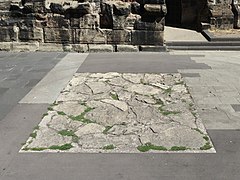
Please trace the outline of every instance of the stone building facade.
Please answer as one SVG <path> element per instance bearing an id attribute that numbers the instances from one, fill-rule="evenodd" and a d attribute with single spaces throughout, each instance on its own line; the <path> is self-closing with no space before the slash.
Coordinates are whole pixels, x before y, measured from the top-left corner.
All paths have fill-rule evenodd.
<path id="1" fill-rule="evenodd" d="M 239 28 L 239 4 L 238 0 L 121 0 L 26 0 L 0 0 L 0 42 L 3 42 L 0 49 L 5 50 L 10 50 L 18 47 L 20 49 L 27 46 L 27 50 L 49 50 L 49 45 L 54 44 L 55 47 L 60 47 L 64 50 L 84 52 L 94 45 L 99 44 L 109 45 L 110 51 L 114 51 L 119 47 L 125 48 L 130 47 L 129 51 L 134 51 L 145 46 L 163 46 L 164 42 L 163 32 L 165 23 L 175 26 L 186 27 L 190 27 L 198 30 L 202 30 L 202 23 L 210 23 L 212 28 Z M 21 45 L 25 43 L 26 46 Z"/>

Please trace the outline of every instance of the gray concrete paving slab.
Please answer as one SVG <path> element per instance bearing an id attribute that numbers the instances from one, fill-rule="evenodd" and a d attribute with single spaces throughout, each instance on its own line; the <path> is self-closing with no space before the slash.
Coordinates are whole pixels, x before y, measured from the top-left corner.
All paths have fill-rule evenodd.
<path id="1" fill-rule="evenodd" d="M 200 64 L 202 63 L 197 64 L 193 61 L 191 61 L 189 56 L 173 56 L 168 53 L 116 53 L 112 54 L 102 53 L 96 54 L 90 54 L 86 60 L 78 70 L 77 72 L 109 72 L 134 73 L 139 72 L 139 73 L 143 72 L 156 73 L 162 72 L 163 73 L 176 73 L 178 69 L 206 69 L 211 68 L 205 64 Z"/>
<path id="2" fill-rule="evenodd" d="M 68 81 L 70 81 L 73 75 L 84 61 L 88 55 L 89 54 L 83 54 L 71 53 L 66 56 L 48 73 L 24 98 L 19 102 L 22 103 L 49 103 L 49 104 L 54 102 L 62 89 L 67 85 Z"/>

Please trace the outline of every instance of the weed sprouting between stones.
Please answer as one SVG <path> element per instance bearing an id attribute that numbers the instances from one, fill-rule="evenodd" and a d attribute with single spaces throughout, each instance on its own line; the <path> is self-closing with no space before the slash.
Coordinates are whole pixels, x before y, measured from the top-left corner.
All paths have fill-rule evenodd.
<path id="1" fill-rule="evenodd" d="M 57 114 L 60 115 L 67 115 L 62 111 L 57 111 Z"/>
<path id="2" fill-rule="evenodd" d="M 34 130 L 39 130 L 40 126 L 39 128 L 39 125 L 38 125 L 34 127 Z"/>
<path id="3" fill-rule="evenodd" d="M 55 150 L 68 150 L 72 148 L 73 146 L 70 144 L 65 144 L 61 146 L 57 145 L 50 146 L 48 149 Z"/>
<path id="4" fill-rule="evenodd" d="M 113 126 L 106 126 L 104 130 L 103 129 L 103 134 L 107 134 L 108 132 Z"/>
<path id="5" fill-rule="evenodd" d="M 167 151 L 167 148 L 163 146 L 157 146 L 150 143 L 146 143 L 145 145 L 138 146 L 137 149 L 141 152 L 146 152 L 150 150 L 156 150 L 163 151 Z"/>
<path id="6" fill-rule="evenodd" d="M 52 107 L 48 107 L 48 109 L 47 107 L 48 111 L 54 111 Z"/>
<path id="7" fill-rule="evenodd" d="M 171 147 L 170 151 L 183 151 L 188 149 L 190 149 L 184 146 L 174 146 L 172 147 Z"/>
<path id="8" fill-rule="evenodd" d="M 111 150 L 117 148 L 112 144 L 108 145 L 107 145 L 102 148 L 104 150 Z"/>
<path id="9" fill-rule="evenodd" d="M 212 148 L 211 144 L 209 143 L 211 142 L 206 142 L 206 144 L 204 146 L 200 147 L 200 150 L 208 150 Z"/>
<path id="10" fill-rule="evenodd" d="M 70 144 L 65 144 L 61 146 L 55 145 L 48 147 L 50 148 L 44 147 L 40 147 L 28 148 L 26 147 L 22 149 L 25 151 L 30 151 L 28 150 L 35 151 L 41 151 L 49 149 L 52 150 L 68 150 L 72 148 L 73 146 Z"/>
<path id="11" fill-rule="evenodd" d="M 47 117 L 48 113 L 44 113 L 42 116 L 42 120 L 46 115 Z"/>
<path id="12" fill-rule="evenodd" d="M 203 138 L 204 140 L 209 141 L 209 137 L 205 135 Z"/>
<path id="13" fill-rule="evenodd" d="M 36 138 L 37 134 L 37 132 L 33 132 L 29 135 L 31 136 L 29 137 Z"/>
<path id="14" fill-rule="evenodd" d="M 163 106 L 162 106 L 158 108 L 161 113 L 165 116 L 172 115 L 176 115 L 180 113 L 180 111 L 171 111 L 163 109 Z"/>
<path id="15" fill-rule="evenodd" d="M 80 121 L 87 124 L 91 123 L 95 123 L 96 122 L 89 119 L 85 118 L 85 115 L 89 112 L 95 108 L 87 107 L 84 111 L 84 112 L 77 116 L 68 116 L 69 118 L 76 121 Z"/>
<path id="16" fill-rule="evenodd" d="M 170 87 L 166 89 L 165 88 L 163 93 L 166 94 L 171 94 L 172 92 L 172 88 Z"/>
<path id="17" fill-rule="evenodd" d="M 119 99 L 118 95 L 110 92 L 110 95 L 113 100 L 119 100 Z"/>
<path id="18" fill-rule="evenodd" d="M 58 131 L 58 135 L 59 134 L 63 136 L 75 136 L 75 135 L 74 131 L 70 130 L 60 130 L 62 131 Z"/>

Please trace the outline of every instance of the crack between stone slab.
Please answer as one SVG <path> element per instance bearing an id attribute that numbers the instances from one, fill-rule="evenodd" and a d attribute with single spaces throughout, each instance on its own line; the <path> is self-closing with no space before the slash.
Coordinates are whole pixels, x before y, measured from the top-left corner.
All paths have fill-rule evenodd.
<path id="1" fill-rule="evenodd" d="M 92 95 L 94 94 L 93 91 L 90 86 L 85 83 L 87 82 L 82 83 L 87 86 L 91 91 Z"/>

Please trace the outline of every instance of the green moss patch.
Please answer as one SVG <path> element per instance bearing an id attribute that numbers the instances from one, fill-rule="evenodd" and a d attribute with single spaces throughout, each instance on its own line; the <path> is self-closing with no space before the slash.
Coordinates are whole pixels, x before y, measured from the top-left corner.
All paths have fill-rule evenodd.
<path id="1" fill-rule="evenodd" d="M 162 146 L 157 146 L 150 143 L 146 143 L 145 145 L 138 146 L 137 149 L 141 152 L 146 152 L 150 150 L 156 150 L 163 151 L 167 151 L 167 148 Z"/>
<path id="2" fill-rule="evenodd" d="M 200 150 L 208 150 L 212 148 L 212 145 L 211 147 L 210 142 L 207 142 L 204 146 L 200 147 Z"/>
<path id="3" fill-rule="evenodd" d="M 190 149 L 184 146 L 173 146 L 173 148 L 172 146 L 170 150 L 173 151 L 183 151 L 188 149 Z"/>
<path id="4" fill-rule="evenodd" d="M 73 146 L 70 144 L 65 144 L 61 146 L 55 145 L 51 146 L 47 149 L 56 150 L 68 150 L 72 148 Z"/>
<path id="5" fill-rule="evenodd" d="M 115 146 L 112 144 L 108 145 L 107 145 L 102 148 L 104 150 L 110 150 L 115 149 Z"/>

